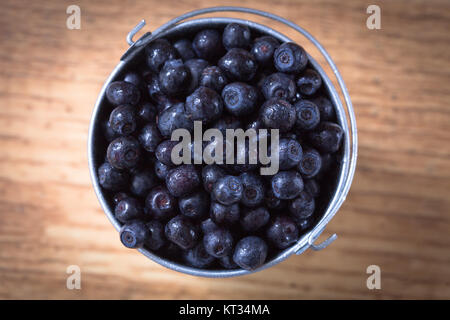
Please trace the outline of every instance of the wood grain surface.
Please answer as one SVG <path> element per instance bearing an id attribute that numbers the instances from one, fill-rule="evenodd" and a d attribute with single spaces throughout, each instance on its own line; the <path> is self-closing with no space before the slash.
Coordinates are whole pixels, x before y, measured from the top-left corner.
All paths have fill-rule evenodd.
<path id="1" fill-rule="evenodd" d="M 116 299 L 197 299 L 268 298 L 287 299 L 346 298 L 375 299 L 450 298 L 450 4 L 449 0 L 417 1 L 246 0 L 234 1 L 199 0 L 91 1 L 32 1 L 2 0 L 0 15 L 0 298 L 91 299 L 97 298 Z M 208 279 L 189 276 L 168 270 L 150 261 L 140 254 L 121 245 L 116 232 L 102 211 L 91 186 L 87 163 L 87 135 L 91 112 L 101 86 L 127 47 L 125 35 L 142 17 L 148 21 L 147 30 L 151 30 L 184 12 L 213 5 L 238 5 L 270 11 L 298 23 L 319 39 L 338 65 L 349 90 L 355 108 L 359 132 L 359 158 L 354 182 L 346 201 L 321 238 L 337 232 L 339 239 L 322 252 L 308 251 L 268 270 L 250 276 L 228 279 Z M 317 58 L 318 52 L 292 31 L 268 20 L 241 14 L 239 16 L 270 25 L 298 41 Z M 81 7 L 81 30 L 66 29 L 66 7 L 75 3 Z M 381 6 L 381 30 L 368 30 L 366 9 L 371 3 Z M 368 290 L 366 269 L 370 264 L 381 267 L 382 290 Z M 70 265 L 79 265 L 82 273 L 81 290 L 68 290 L 66 268 Z"/>

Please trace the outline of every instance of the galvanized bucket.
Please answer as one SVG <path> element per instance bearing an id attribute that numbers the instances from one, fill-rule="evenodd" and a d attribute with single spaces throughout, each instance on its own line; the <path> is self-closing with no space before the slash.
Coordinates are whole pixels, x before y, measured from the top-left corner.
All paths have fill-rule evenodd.
<path id="1" fill-rule="evenodd" d="M 132 65 L 147 44 L 157 38 L 162 37 L 173 37 L 185 34 L 191 34 L 203 28 L 222 28 L 230 22 L 235 22 L 247 25 L 252 31 L 273 36 L 283 42 L 292 41 L 291 39 L 267 26 L 246 20 L 231 18 L 210 17 L 190 20 L 186 20 L 199 15 L 211 13 L 230 11 L 257 15 L 283 23 L 297 31 L 314 44 L 321 53 L 331 68 L 339 85 L 344 101 L 342 102 L 336 89 L 322 68 L 313 58 L 309 57 L 311 64 L 321 75 L 326 89 L 335 108 L 338 122 L 345 132 L 335 191 L 331 196 L 321 218 L 312 229 L 302 236 L 295 245 L 286 249 L 256 270 L 250 271 L 241 269 L 233 270 L 205 270 L 190 267 L 164 259 L 145 249 L 139 249 L 140 252 L 150 259 L 170 269 L 191 275 L 217 278 L 238 276 L 252 273 L 268 268 L 277 264 L 294 254 L 300 254 L 309 248 L 317 251 L 326 247 L 337 238 L 336 233 L 320 244 L 315 244 L 315 242 L 344 201 L 351 185 L 355 170 L 357 157 L 357 133 L 355 116 L 349 95 L 342 78 L 330 56 L 315 38 L 296 24 L 278 16 L 258 10 L 238 7 L 213 7 L 190 12 L 173 19 L 153 32 L 145 34 L 134 43 L 133 37 L 145 24 L 144 19 L 126 36 L 130 47 L 123 56 L 105 83 L 96 102 L 90 124 L 88 140 L 88 155 L 90 174 L 95 191 L 101 205 L 107 216 L 116 229 L 120 229 L 121 225 L 114 215 L 113 210 L 99 184 L 97 170 L 104 157 L 96 147 L 101 135 L 101 118 L 107 112 L 105 106 L 105 91 L 108 84 L 118 78 L 128 66 Z"/>

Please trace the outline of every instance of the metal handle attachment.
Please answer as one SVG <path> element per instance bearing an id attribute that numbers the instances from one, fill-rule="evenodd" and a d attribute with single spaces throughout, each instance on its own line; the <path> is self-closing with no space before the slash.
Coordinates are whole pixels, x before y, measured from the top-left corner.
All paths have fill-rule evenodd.
<path id="1" fill-rule="evenodd" d="M 132 40 L 134 39 L 133 38 L 146 24 L 146 23 L 144 19 L 142 19 L 128 34 L 126 38 L 127 41 L 130 46 L 131 46 L 136 42 Z"/>

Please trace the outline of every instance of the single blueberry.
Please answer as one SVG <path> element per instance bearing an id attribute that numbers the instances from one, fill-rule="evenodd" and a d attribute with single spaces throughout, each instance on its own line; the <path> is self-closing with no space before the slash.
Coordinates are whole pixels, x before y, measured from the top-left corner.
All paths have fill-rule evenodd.
<path id="1" fill-rule="evenodd" d="M 227 78 L 233 81 L 241 81 L 245 82 L 249 81 L 253 79 L 256 73 L 258 66 L 256 61 L 253 55 L 249 52 L 243 49 L 237 48 L 233 48 L 226 53 L 218 62 L 218 66 L 224 71 Z"/>
<path id="2" fill-rule="evenodd" d="M 144 126 L 139 133 L 139 134 L 138 138 L 141 145 L 146 151 L 151 152 L 155 152 L 156 148 L 162 139 L 161 133 L 160 132 L 155 124 L 151 123 Z"/>
<path id="3" fill-rule="evenodd" d="M 178 205 L 177 204 L 177 200 L 169 193 L 167 189 L 162 186 L 155 186 L 150 192 L 147 196 L 145 201 L 146 207 L 151 215 L 155 218 L 159 220 L 166 220 L 174 216 L 176 213 Z"/>
<path id="4" fill-rule="evenodd" d="M 131 180 L 130 192 L 139 197 L 145 197 L 153 187 L 157 185 L 158 183 L 157 179 L 155 175 L 152 170 L 145 169 L 147 170 L 140 170 L 133 174 Z"/>
<path id="5" fill-rule="evenodd" d="M 162 135 L 166 137 L 170 137 L 173 131 L 181 128 L 185 129 L 189 131 L 193 131 L 193 122 L 187 114 L 185 108 L 184 103 L 176 103 L 175 105 L 164 110 L 159 114 L 158 119 L 158 128 Z"/>
<path id="6" fill-rule="evenodd" d="M 129 248 L 139 248 L 143 246 L 145 242 L 149 235 L 148 230 L 143 222 L 136 220 L 134 220 L 123 225 L 120 231 L 120 239 L 123 245 Z"/>
<path id="7" fill-rule="evenodd" d="M 316 179 L 304 179 L 304 191 L 308 192 L 311 196 L 315 198 L 319 196 L 320 192 L 320 186 Z"/>
<path id="8" fill-rule="evenodd" d="M 211 29 L 207 29 L 199 32 L 195 35 L 192 45 L 194 50 L 198 57 L 209 61 L 213 61 L 222 55 L 223 51 L 222 41 L 221 34 L 217 30 Z"/>
<path id="9" fill-rule="evenodd" d="M 267 255 L 268 248 L 266 242 L 262 239 L 258 237 L 254 236 L 249 236 L 240 240 L 237 244 L 234 251 L 233 257 L 233 261 L 242 268 L 248 270 L 253 270 L 261 266 L 265 262 Z"/>
<path id="10" fill-rule="evenodd" d="M 241 201 L 242 204 L 248 207 L 255 207 L 259 205 L 263 202 L 265 194 L 265 190 L 264 185 L 262 180 L 257 174 L 245 172 L 240 175 L 239 178 L 243 186 L 243 191 Z"/>
<path id="11" fill-rule="evenodd" d="M 221 178 L 214 184 L 212 192 L 216 200 L 222 204 L 226 205 L 230 205 L 238 202 L 241 200 L 243 192 L 243 186 L 241 182 L 237 177 L 231 176 L 226 176 Z"/>
<path id="12" fill-rule="evenodd" d="M 141 75 L 136 72 L 127 72 L 129 73 L 125 74 L 123 81 L 130 83 L 134 85 L 138 88 L 140 89 L 143 88 L 144 82 L 143 77 L 142 79 Z"/>
<path id="13" fill-rule="evenodd" d="M 166 61 L 178 58 L 177 52 L 170 42 L 165 39 L 156 39 L 149 44 L 145 49 L 146 54 L 147 58 L 147 64 L 151 71 L 158 73 L 161 69 Z"/>
<path id="14" fill-rule="evenodd" d="M 140 146 L 138 142 L 135 138 L 131 137 L 119 137 L 110 143 L 107 149 L 107 157 L 108 161 L 111 165 L 117 169 L 130 169 L 134 167 L 139 163 L 141 156 L 141 150 Z"/>
<path id="15" fill-rule="evenodd" d="M 251 34 L 250 29 L 246 26 L 241 24 L 235 23 L 229 23 L 225 28 L 222 37 L 223 46 L 228 50 L 235 48 L 241 48 L 246 49 L 250 47 L 251 39 Z"/>
<path id="16" fill-rule="evenodd" d="M 335 119 L 335 111 L 333 105 L 329 99 L 325 97 L 321 96 L 311 100 L 319 109 L 320 113 L 320 119 L 323 121 L 329 121 Z"/>
<path id="17" fill-rule="evenodd" d="M 202 176 L 203 186 L 206 191 L 210 193 L 212 192 L 212 189 L 215 183 L 218 180 L 226 175 L 226 171 L 222 168 L 214 164 L 210 165 L 207 165 L 203 167 L 202 172 Z"/>
<path id="18" fill-rule="evenodd" d="M 176 197 L 184 196 L 194 191 L 200 184 L 200 178 L 198 173 L 194 165 L 181 165 L 174 168 L 169 171 L 166 177 L 166 184 L 167 188 L 172 195 Z"/>
<path id="19" fill-rule="evenodd" d="M 191 75 L 189 70 L 190 69 L 186 67 L 181 59 L 177 59 L 173 60 L 167 60 L 161 70 L 159 74 L 159 81 L 162 91 L 166 94 L 170 96 L 177 96 L 182 94 L 186 92 L 187 88 L 191 81 Z"/>
<path id="20" fill-rule="evenodd" d="M 204 123 L 208 123 L 212 121 L 217 120 L 221 116 L 223 109 L 223 103 L 221 98 L 219 94 L 215 91 L 209 88 L 205 87 L 199 87 L 189 96 L 187 97 L 185 107 L 187 113 L 190 118 L 194 121 L 199 120 Z"/>
<path id="21" fill-rule="evenodd" d="M 283 138 L 279 140 L 279 151 L 278 155 L 279 161 L 279 170 L 287 170 L 292 168 L 298 165 L 302 159 L 303 151 L 301 146 L 295 139 L 289 138 Z"/>
<path id="22" fill-rule="evenodd" d="M 306 69 L 299 77 L 297 80 L 297 87 L 300 93 L 309 96 L 315 94 L 320 87 L 321 87 L 322 81 L 321 77 L 318 72 L 312 69 Z"/>
<path id="23" fill-rule="evenodd" d="M 171 159 L 171 154 L 174 147 L 174 146 L 178 144 L 178 142 L 177 141 L 167 140 L 163 140 L 157 147 L 155 153 L 156 159 L 168 166 L 173 166 L 173 163 Z"/>
<path id="24" fill-rule="evenodd" d="M 295 123 L 296 119 L 296 112 L 294 108 L 291 104 L 284 100 L 280 99 L 273 98 L 268 100 L 261 106 L 260 115 L 264 125 L 268 128 L 278 129 L 282 132 L 286 132 L 291 130 Z"/>
<path id="25" fill-rule="evenodd" d="M 155 163 L 154 168 L 155 166 L 155 172 L 158 178 L 165 181 L 168 172 L 174 167 L 170 165 L 165 165 L 165 164 L 158 160 Z"/>
<path id="26" fill-rule="evenodd" d="M 136 86 L 131 83 L 123 81 L 116 81 L 109 83 L 106 89 L 106 96 L 108 100 L 112 105 L 117 106 L 126 104 L 135 105 L 139 102 L 140 98 L 140 91 Z"/>
<path id="27" fill-rule="evenodd" d="M 228 84 L 228 80 L 225 75 L 224 73 L 219 67 L 215 66 L 210 66 L 205 68 L 204 68 L 200 76 L 199 83 L 200 86 L 203 86 L 208 87 L 218 92 L 221 92 L 224 87 L 224 86 Z"/>
<path id="28" fill-rule="evenodd" d="M 265 202 L 265 204 L 267 208 L 275 210 L 279 210 L 284 209 L 286 205 L 286 201 L 278 198 L 276 197 L 271 188 L 266 191 Z"/>
<path id="29" fill-rule="evenodd" d="M 256 38 L 252 47 L 251 52 L 254 56 L 256 60 L 259 64 L 264 66 L 269 64 L 273 62 L 273 55 L 275 51 L 279 46 L 280 44 L 278 40 L 271 36 L 261 36 L 263 37 Z"/>
<path id="30" fill-rule="evenodd" d="M 219 228 L 219 226 L 210 218 L 207 219 L 201 222 L 200 227 L 201 225 L 201 229 L 204 235 Z"/>
<path id="31" fill-rule="evenodd" d="M 290 202 L 289 207 L 289 211 L 294 218 L 298 220 L 301 219 L 306 219 L 310 217 L 314 212 L 315 208 L 315 202 L 314 198 L 307 192 L 303 191 L 299 194 L 299 196 Z"/>
<path id="32" fill-rule="evenodd" d="M 230 84 L 226 85 L 222 91 L 222 96 L 226 110 L 230 113 L 238 117 L 242 116 L 247 115 L 253 112 L 255 108 L 258 101 L 258 92 L 254 87 L 242 82 L 235 82 Z"/>
<path id="33" fill-rule="evenodd" d="M 145 246 L 154 251 L 158 250 L 164 246 L 166 242 L 164 232 L 164 228 L 163 224 L 156 220 L 153 220 L 146 223 L 146 226 L 148 230 L 149 235 L 145 241 Z"/>
<path id="34" fill-rule="evenodd" d="M 272 190 L 275 196 L 280 199 L 284 200 L 293 199 L 297 197 L 302 191 L 304 186 L 303 181 L 301 176 L 298 172 L 294 171 L 281 171 L 274 175 L 271 181 Z"/>
<path id="35" fill-rule="evenodd" d="M 281 44 L 275 51 L 274 54 L 274 64 L 277 70 L 281 72 L 290 73 L 297 73 L 303 70 L 306 66 L 308 62 L 307 52 L 300 46 L 291 42 Z"/>
<path id="36" fill-rule="evenodd" d="M 218 202 L 211 202 L 210 213 L 211 218 L 216 224 L 221 225 L 231 225 L 239 221 L 240 213 L 240 209 L 237 203 L 228 206 L 222 204 Z"/>
<path id="37" fill-rule="evenodd" d="M 217 258 L 223 257 L 231 253 L 233 246 L 233 237 L 230 231 L 225 229 L 220 228 L 212 231 L 206 234 L 203 239 L 203 244 L 207 252 L 211 255 Z"/>
<path id="38" fill-rule="evenodd" d="M 117 219 L 118 220 L 123 223 L 133 220 L 142 218 L 143 214 L 143 209 L 141 204 L 138 200 L 131 197 L 127 197 L 119 202 L 115 207 L 114 214 Z"/>
<path id="39" fill-rule="evenodd" d="M 315 177 L 320 171 L 321 170 L 322 160 L 321 156 L 317 150 L 313 149 L 307 149 L 303 154 L 302 160 L 299 162 L 298 166 L 298 170 L 302 175 L 303 177 L 308 179 L 311 178 Z"/>
<path id="40" fill-rule="evenodd" d="M 119 170 L 112 166 L 109 162 L 104 162 L 98 169 L 98 177 L 99 183 L 104 189 L 112 191 L 116 191 L 123 190 L 127 187 L 129 180 L 129 176 L 128 172 Z"/>
<path id="41" fill-rule="evenodd" d="M 315 128 L 319 124 L 320 120 L 320 112 L 317 106 L 312 102 L 308 100 L 300 100 L 293 105 L 296 111 L 296 128 L 301 131 L 309 131 Z"/>
<path id="42" fill-rule="evenodd" d="M 260 229 L 267 224 L 270 218 L 269 211 L 264 207 L 257 207 L 259 208 L 252 209 L 245 212 L 242 216 L 240 221 L 243 229 L 247 232 L 254 232 Z"/>
<path id="43" fill-rule="evenodd" d="M 201 268 L 203 269 L 208 267 L 214 262 L 215 258 L 208 253 L 205 249 L 203 243 L 198 243 L 195 247 L 184 252 L 183 253 L 183 258 L 184 260 L 189 266 L 197 268 Z"/>
<path id="44" fill-rule="evenodd" d="M 210 207 L 209 202 L 209 195 L 205 191 L 201 190 L 180 198 L 178 203 L 181 214 L 193 219 L 199 219 L 205 216 L 208 212 Z"/>
<path id="45" fill-rule="evenodd" d="M 199 231 L 195 225 L 191 223 L 189 219 L 182 215 L 178 215 L 170 220 L 165 227 L 165 232 L 166 238 L 176 244 L 180 247 L 185 250 L 193 248 L 197 244 L 199 236 Z"/>
<path id="46" fill-rule="evenodd" d="M 296 93 L 296 89 L 294 81 L 287 75 L 283 73 L 277 72 L 279 73 L 274 73 L 264 78 L 261 84 L 261 90 L 266 100 L 273 98 L 283 99 L 288 101 L 294 98 Z"/>
<path id="47" fill-rule="evenodd" d="M 181 39 L 176 41 L 173 45 L 173 46 L 176 50 L 177 51 L 179 56 L 185 61 L 189 60 L 190 59 L 196 58 L 196 55 L 192 47 L 192 42 L 188 39 Z"/>
<path id="48" fill-rule="evenodd" d="M 289 217 L 284 215 L 279 215 L 281 216 L 276 216 L 270 224 L 266 231 L 266 236 L 269 241 L 276 247 L 280 249 L 286 249 L 292 245 L 298 240 L 299 236 L 299 231 L 293 219 Z"/>
<path id="49" fill-rule="evenodd" d="M 333 153 L 338 151 L 340 147 L 343 137 L 344 133 L 342 129 L 338 124 L 330 122 L 322 122 L 314 131 L 310 132 L 308 137 L 311 144 L 320 151 L 326 153 Z"/>
<path id="50" fill-rule="evenodd" d="M 185 65 L 189 70 L 191 76 L 191 80 L 189 85 L 187 89 L 187 94 L 191 94 L 199 85 L 200 80 L 203 70 L 209 66 L 209 65 L 208 61 L 201 59 L 190 59 L 185 62 Z"/>
<path id="51" fill-rule="evenodd" d="M 148 102 L 145 102 L 140 105 L 137 110 L 137 116 L 138 120 L 141 125 L 144 125 L 149 122 L 155 122 L 158 111 L 156 107 L 152 103 Z"/>

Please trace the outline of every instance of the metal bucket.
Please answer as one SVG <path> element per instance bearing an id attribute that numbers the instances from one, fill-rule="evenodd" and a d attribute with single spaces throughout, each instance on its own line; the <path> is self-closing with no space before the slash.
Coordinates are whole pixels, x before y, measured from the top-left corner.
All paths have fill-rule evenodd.
<path id="1" fill-rule="evenodd" d="M 316 46 L 330 66 L 337 80 L 344 99 L 345 108 L 336 89 L 322 68 L 313 58 L 309 56 L 310 63 L 321 75 L 325 87 L 335 108 L 338 122 L 344 130 L 344 138 L 336 180 L 336 185 L 329 202 L 322 212 L 320 220 L 292 246 L 286 249 L 257 269 L 252 271 L 240 269 L 234 270 L 207 270 L 194 268 L 167 260 L 158 256 L 144 248 L 138 250 L 150 259 L 161 265 L 176 271 L 192 275 L 215 278 L 239 276 L 252 273 L 268 268 L 277 264 L 294 254 L 300 254 L 309 248 L 320 250 L 324 248 L 337 238 L 336 233 L 320 244 L 314 244 L 328 223 L 337 212 L 344 201 L 351 185 L 356 165 L 357 153 L 357 138 L 356 121 L 348 92 L 340 74 L 331 58 L 317 40 L 306 31 L 294 23 L 275 15 L 265 12 L 252 9 L 236 7 L 213 7 L 189 12 L 170 21 L 151 33 L 147 33 L 134 43 L 133 37 L 145 24 L 144 19 L 126 36 L 130 47 L 123 56 L 105 83 L 96 102 L 90 124 L 88 140 L 88 155 L 90 174 L 95 191 L 102 207 L 108 218 L 118 231 L 122 225 L 115 217 L 112 208 L 99 184 L 97 173 L 97 169 L 104 159 L 103 151 L 96 147 L 102 137 L 101 118 L 111 111 L 105 105 L 105 91 L 108 84 L 119 78 L 124 71 L 136 62 L 146 45 L 153 40 L 160 37 L 174 37 L 192 33 L 205 28 L 223 28 L 227 23 L 234 22 L 247 25 L 253 32 L 270 35 L 284 42 L 292 40 L 269 27 L 250 21 L 241 19 L 212 17 L 190 20 L 185 20 L 203 14 L 228 11 L 254 14 L 280 22 L 296 30 Z"/>

